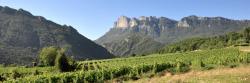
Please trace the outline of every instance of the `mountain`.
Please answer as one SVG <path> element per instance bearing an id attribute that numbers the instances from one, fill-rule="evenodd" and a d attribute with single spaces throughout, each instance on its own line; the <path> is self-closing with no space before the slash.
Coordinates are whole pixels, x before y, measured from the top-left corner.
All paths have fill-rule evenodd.
<path id="1" fill-rule="evenodd" d="M 250 27 L 247 27 L 242 30 L 238 32 L 230 32 L 226 34 L 222 35 L 215 36 L 211 37 L 199 38 L 193 38 L 187 39 L 177 42 L 170 44 L 159 50 L 154 53 L 171 53 L 180 52 L 195 51 L 204 50 L 217 49 L 229 47 L 236 46 L 249 46 L 250 38 Z"/>
<path id="2" fill-rule="evenodd" d="M 162 46 L 164 45 L 160 43 L 155 41 L 152 39 L 148 37 L 144 37 L 140 34 L 135 33 L 131 33 L 125 37 L 121 37 L 125 39 L 115 40 L 113 40 L 112 43 L 105 43 L 101 44 L 105 47 L 109 47 L 107 48 L 109 49 L 111 53 L 115 53 L 117 55 L 130 55 L 131 53 L 134 54 L 142 54 L 140 55 L 150 53 L 155 49 L 157 49 Z M 142 49 L 144 48 L 148 48 L 148 49 Z M 147 47 L 151 47 L 149 48 Z"/>
<path id="3" fill-rule="evenodd" d="M 152 16 L 148 17 L 142 16 L 138 18 L 131 18 L 124 16 L 119 17 L 117 21 L 115 22 L 113 27 L 104 35 L 95 41 L 97 43 L 101 45 L 107 49 L 112 53 L 115 55 L 120 56 L 135 54 L 144 54 L 144 50 L 153 51 L 158 49 L 164 46 L 165 45 L 185 39 L 195 37 L 206 37 L 220 35 L 227 33 L 227 32 L 238 31 L 245 27 L 250 26 L 250 20 L 237 20 L 229 19 L 222 17 L 201 17 L 193 15 L 182 18 L 180 21 L 178 21 L 164 17 L 156 17 Z M 138 41 L 130 43 L 122 43 L 122 45 L 116 45 L 121 42 L 126 42 L 129 37 L 131 41 L 138 40 Z M 131 39 L 130 37 L 134 36 L 134 34 L 137 34 L 137 38 Z M 134 48 L 141 49 L 135 51 Z M 152 43 L 149 44 L 145 44 L 149 42 L 146 42 L 148 41 Z M 146 39 L 148 40 L 146 41 L 144 40 L 142 39 Z M 138 43 L 140 43 L 139 47 Z"/>
<path id="4" fill-rule="evenodd" d="M 113 55 L 109 53 L 106 49 L 101 46 L 100 46 L 83 36 L 77 32 L 77 30 L 70 26 L 64 25 L 60 25 L 48 20 L 41 16 L 34 16 L 30 13 L 22 9 L 17 10 L 7 7 L 0 7 L 0 59 L 0 63 L 4 63 L 8 64 L 12 63 L 19 64 L 29 64 L 33 61 L 35 61 L 37 57 L 39 52 L 43 47 L 50 46 L 65 47 L 69 48 L 67 51 L 68 54 L 76 59 L 84 59 L 89 58 L 94 59 L 111 58 Z"/>

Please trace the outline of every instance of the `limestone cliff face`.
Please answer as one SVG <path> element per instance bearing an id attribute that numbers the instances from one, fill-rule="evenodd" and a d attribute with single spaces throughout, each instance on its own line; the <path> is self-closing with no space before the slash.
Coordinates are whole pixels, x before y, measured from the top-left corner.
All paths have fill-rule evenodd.
<path id="1" fill-rule="evenodd" d="M 130 20 L 131 19 L 125 16 L 122 16 L 118 18 L 118 20 L 114 25 L 114 27 L 121 28 L 121 29 L 126 28 L 130 27 L 129 26 Z"/>
<path id="2" fill-rule="evenodd" d="M 179 21 L 177 25 L 179 27 L 186 27 L 187 28 L 191 26 L 186 22 L 188 21 L 184 20 L 183 21 Z"/>
<path id="3" fill-rule="evenodd" d="M 234 31 L 238 31 L 245 27 L 250 26 L 250 21 L 248 20 L 234 20 L 221 17 L 201 17 L 193 15 L 182 18 L 180 21 L 173 20 L 165 17 L 156 17 L 152 16 L 146 17 L 147 16 L 142 16 L 138 18 L 131 18 L 124 16 L 120 17 L 117 22 L 119 26 L 116 25 L 111 28 L 109 32 L 108 32 L 103 36 L 96 40 L 96 43 L 102 45 L 106 48 L 112 53 L 119 56 L 125 55 L 129 55 L 134 53 L 138 54 L 142 54 L 146 52 L 142 51 L 145 50 L 149 51 L 148 48 L 151 51 L 161 47 L 161 45 L 165 45 L 188 38 L 193 37 L 205 37 L 224 34 L 225 33 Z M 131 38 L 132 34 L 137 34 L 136 38 L 132 39 L 130 39 L 130 41 L 134 40 L 134 41 L 129 43 L 122 43 L 122 46 L 118 43 L 129 41 L 123 39 L 127 39 Z M 136 41 L 135 40 L 140 38 L 143 38 L 148 40 L 147 42 L 151 42 L 150 44 L 145 41 L 143 39 Z M 134 49 L 136 49 L 136 51 L 130 51 Z M 137 45 L 146 45 L 144 46 L 139 46 Z M 134 47 L 139 47 L 137 48 Z"/>
<path id="4" fill-rule="evenodd" d="M 129 18 L 125 16 L 122 16 L 118 18 L 118 19 L 114 24 L 113 28 L 116 29 L 122 29 L 124 30 L 128 29 L 134 31 L 140 32 L 145 34 L 149 36 L 158 37 L 159 37 L 162 31 L 164 30 L 168 30 L 168 28 L 172 28 L 176 26 L 177 21 L 176 21 L 163 17 L 158 18 L 154 16 L 146 17 L 147 16 L 142 16 L 138 18 Z"/>
<path id="5" fill-rule="evenodd" d="M 138 26 L 139 22 L 138 24 L 138 19 L 134 18 L 132 18 L 129 23 L 129 27 L 134 27 Z"/>

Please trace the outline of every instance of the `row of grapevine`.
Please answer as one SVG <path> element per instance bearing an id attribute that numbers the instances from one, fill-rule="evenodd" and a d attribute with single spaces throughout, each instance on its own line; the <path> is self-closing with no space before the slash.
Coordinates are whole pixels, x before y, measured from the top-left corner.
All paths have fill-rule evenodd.
<path id="1" fill-rule="evenodd" d="M 86 61 L 78 62 L 78 65 L 76 71 L 72 72 L 52 74 L 45 74 L 32 76 L 28 76 L 23 78 L 9 80 L 9 82 L 35 82 L 33 83 L 42 82 L 72 82 L 76 83 L 89 82 L 91 83 L 96 82 L 102 82 L 106 80 L 111 80 L 115 78 L 132 79 L 136 79 L 140 78 L 140 76 L 146 73 L 150 73 L 155 74 L 166 70 L 167 71 L 174 73 L 179 72 L 185 72 L 191 69 L 210 69 L 217 66 L 229 66 L 232 64 L 246 64 L 250 63 L 250 55 L 249 53 L 241 52 L 236 48 L 228 48 L 224 49 L 220 49 L 201 51 L 181 53 L 163 54 L 156 54 L 148 56 L 140 57 L 120 58 L 114 59 L 100 60 Z"/>

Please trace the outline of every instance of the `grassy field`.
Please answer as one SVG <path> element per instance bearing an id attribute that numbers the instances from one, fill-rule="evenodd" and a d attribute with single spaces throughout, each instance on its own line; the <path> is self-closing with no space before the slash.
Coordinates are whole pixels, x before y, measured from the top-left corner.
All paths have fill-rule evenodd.
<path id="1" fill-rule="evenodd" d="M 90 83 L 103 82 L 112 82 L 112 81 L 116 82 L 134 80 L 150 78 L 152 77 L 157 80 L 165 82 L 165 80 L 172 80 L 175 82 L 183 81 L 192 82 L 200 82 L 204 80 L 208 80 L 208 82 L 216 82 L 216 79 L 220 80 L 224 78 L 224 76 L 214 74 L 212 74 L 216 76 L 201 76 L 198 81 L 197 78 L 185 78 L 185 74 L 186 75 L 201 71 L 210 72 L 206 70 L 217 69 L 221 67 L 226 68 L 234 68 L 245 64 L 245 65 L 250 63 L 250 55 L 248 52 L 242 51 L 235 47 L 230 47 L 232 48 L 219 49 L 198 51 L 181 53 L 159 54 L 154 54 L 147 56 L 134 57 L 124 58 L 120 58 L 101 60 L 81 61 L 77 62 L 75 70 L 70 72 L 59 72 L 53 67 L 35 67 L 31 68 L 19 67 L 0 67 L 0 79 L 4 82 L 29 82 L 33 83 L 46 82 L 58 83 L 59 82 L 68 82 L 79 83 L 86 82 Z M 230 75 L 224 75 L 227 76 L 231 76 L 232 81 L 237 81 L 240 80 L 235 78 L 239 74 L 232 74 Z M 163 77 L 156 77 L 160 74 L 164 73 L 167 72 L 172 75 L 165 75 L 165 73 Z M 186 76 L 187 77 L 196 77 L 194 76 Z M 154 79 L 149 79 L 149 82 Z M 171 77 L 163 78 L 167 76 Z M 248 73 L 245 74 L 249 75 Z M 206 75 L 206 73 L 203 74 Z"/>

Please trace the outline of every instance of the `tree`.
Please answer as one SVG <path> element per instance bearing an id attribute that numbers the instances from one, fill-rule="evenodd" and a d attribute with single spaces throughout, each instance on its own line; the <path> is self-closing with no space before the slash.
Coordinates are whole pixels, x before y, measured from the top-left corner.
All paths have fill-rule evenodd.
<path id="1" fill-rule="evenodd" d="M 72 70 L 72 66 L 69 64 L 69 60 L 67 56 L 66 58 L 65 51 L 66 50 L 62 49 L 58 51 L 57 56 L 55 61 L 55 65 L 57 69 L 61 72 L 64 72 Z"/>
<path id="2" fill-rule="evenodd" d="M 50 47 L 44 47 L 41 51 L 39 55 L 39 59 L 41 64 L 45 66 L 54 66 L 55 64 L 55 59 L 57 55 L 57 50 L 59 49 L 53 46 Z"/>
<path id="3" fill-rule="evenodd" d="M 245 39 L 246 43 L 249 43 L 250 37 L 250 27 L 244 29 L 243 35 Z"/>

